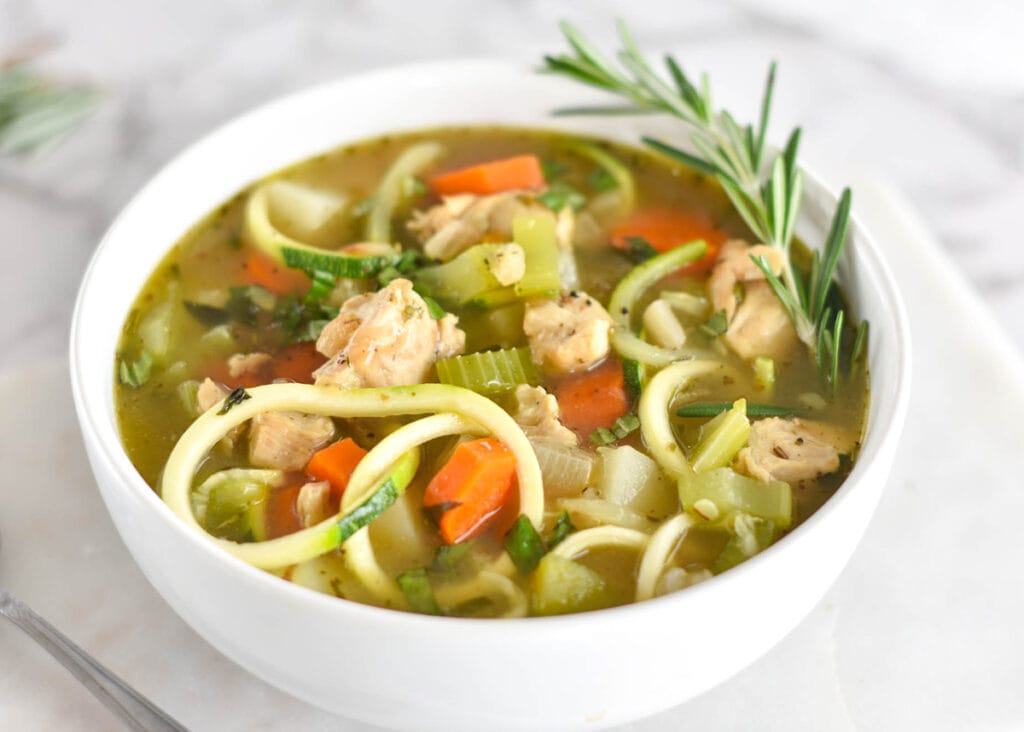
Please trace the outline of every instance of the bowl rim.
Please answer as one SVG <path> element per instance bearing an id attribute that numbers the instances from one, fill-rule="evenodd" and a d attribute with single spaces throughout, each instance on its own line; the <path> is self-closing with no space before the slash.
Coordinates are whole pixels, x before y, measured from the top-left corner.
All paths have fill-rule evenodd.
<path id="1" fill-rule="evenodd" d="M 863 476 L 884 446 L 897 439 L 909 405 L 911 366 L 910 331 L 905 308 L 894 278 L 877 243 L 855 213 L 851 217 L 850 241 L 857 239 L 855 256 L 871 277 L 876 293 L 892 317 L 895 367 L 891 401 L 879 406 L 870 392 L 868 420 L 877 408 L 889 417 L 865 434 L 862 452 L 850 473 L 835 493 L 791 534 L 731 570 L 681 592 L 600 610 L 549 617 L 479 619 L 425 615 L 332 597 L 292 583 L 250 565 L 220 549 L 207 538 L 186 526 L 140 476 L 125 452 L 117 432 L 86 396 L 89 387 L 78 365 L 89 345 L 83 340 L 85 306 L 97 285 L 96 270 L 117 242 L 123 222 L 190 159 L 201 156 L 220 141 L 262 118 L 316 98 L 333 96 L 352 82 L 401 83 L 413 75 L 429 74 L 441 87 L 464 75 L 497 73 L 529 75 L 536 71 L 525 64 L 491 59 L 455 59 L 398 65 L 347 75 L 274 98 L 217 126 L 174 155 L 136 192 L 107 227 L 83 274 L 73 310 L 69 340 L 69 369 L 74 403 L 83 432 L 89 431 L 98 450 L 89 452 L 117 477 L 116 491 L 126 491 L 159 516 L 182 541 L 191 542 L 208 561 L 224 565 L 224 569 L 267 592 L 282 593 L 294 603 L 316 606 L 343 619 L 362 620 L 385 624 L 422 625 L 423 629 L 458 628 L 464 633 L 521 632 L 522 628 L 531 633 L 559 632 L 569 622 L 579 627 L 618 621 L 643 622 L 646 617 L 737 584 L 767 562 L 775 562 L 782 553 L 799 549 L 798 537 L 831 520 L 859 487 Z M 801 165 L 805 178 L 805 197 L 814 194 L 834 205 L 838 197 L 808 165 Z M 111 353 L 110 380 L 114 378 L 113 357 Z M 538 124 L 533 129 L 557 129 Z M 164 256 L 173 243 L 161 249 Z M 464 126 L 486 126 L 483 122 Z M 211 202 L 210 210 L 221 202 Z M 113 413 L 113 403 L 105 405 Z M 88 444 L 91 436 L 82 434 Z M 395 130 L 380 130 L 381 135 Z"/>

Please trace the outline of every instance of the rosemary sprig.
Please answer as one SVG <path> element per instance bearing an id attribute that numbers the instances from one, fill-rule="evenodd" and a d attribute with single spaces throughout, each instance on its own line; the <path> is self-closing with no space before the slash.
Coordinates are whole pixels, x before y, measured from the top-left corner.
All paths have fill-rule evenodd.
<path id="1" fill-rule="evenodd" d="M 814 253 L 806 283 L 792 261 L 791 247 L 803 193 L 803 175 L 796 163 L 801 131 L 798 127 L 791 133 L 783 150 L 768 163 L 766 159 L 766 138 L 776 74 L 776 63 L 769 65 L 757 126 L 741 126 L 728 111 L 714 109 L 709 78 L 705 73 L 696 84 L 671 55 L 664 58 L 669 81 L 655 71 L 641 53 L 625 23 L 619 22 L 619 32 L 623 47 L 616 55 L 617 64 L 605 57 L 569 23 L 560 24 L 572 53 L 545 57 L 546 70 L 616 94 L 628 102 L 627 106 L 605 106 L 562 109 L 559 114 L 612 114 L 657 112 L 670 114 L 689 124 L 696 155 L 660 140 L 644 137 L 643 142 L 654 150 L 716 178 L 747 226 L 761 242 L 784 253 L 781 276 L 777 276 L 762 257 L 755 260 L 794 324 L 799 339 L 807 345 L 824 378 L 833 386 L 838 379 L 844 314 L 834 294 L 834 275 L 848 229 L 851 197 L 849 189 L 843 191 L 821 254 Z M 860 324 L 851 362 L 862 351 L 864 324 Z"/>
<path id="2" fill-rule="evenodd" d="M 83 87 L 63 86 L 44 79 L 26 69 L 23 62 L 9 65 L 0 64 L 0 156 L 33 153 L 58 140 L 81 122 L 91 111 L 97 98 L 94 91 Z"/>

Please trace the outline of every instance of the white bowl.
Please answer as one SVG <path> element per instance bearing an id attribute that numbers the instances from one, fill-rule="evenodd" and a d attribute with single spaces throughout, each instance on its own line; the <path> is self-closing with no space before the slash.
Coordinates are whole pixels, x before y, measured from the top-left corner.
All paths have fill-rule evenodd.
<path id="1" fill-rule="evenodd" d="M 680 141 L 687 135 L 678 123 L 658 117 L 551 118 L 551 109 L 594 101 L 601 96 L 572 83 L 502 63 L 458 62 L 405 67 L 352 77 L 275 101 L 220 128 L 172 160 L 126 207 L 103 238 L 84 277 L 73 320 L 70 357 L 74 397 L 90 462 L 108 509 L 126 545 L 154 587 L 203 638 L 246 669 L 295 696 L 346 716 L 391 727 L 422 730 L 547 730 L 596 729 L 644 716 L 690 699 L 744 668 L 775 644 L 811 610 L 844 567 L 877 504 L 893 460 L 908 401 L 909 337 L 903 306 L 877 246 L 855 219 L 840 275 L 855 312 L 870 321 L 871 408 L 860 460 L 835 496 L 793 533 L 741 566 L 686 591 L 639 604 L 566 617 L 487 621 L 431 617 L 379 609 L 317 594 L 243 564 L 184 526 L 137 474 L 119 442 L 112 399 L 114 352 L 123 322 L 143 282 L 172 244 L 198 219 L 258 177 L 338 145 L 387 132 L 438 126 L 488 123 L 578 130 L 634 143 L 645 133 Z M 837 198 L 810 174 L 799 232 L 807 241 L 820 242 Z"/>

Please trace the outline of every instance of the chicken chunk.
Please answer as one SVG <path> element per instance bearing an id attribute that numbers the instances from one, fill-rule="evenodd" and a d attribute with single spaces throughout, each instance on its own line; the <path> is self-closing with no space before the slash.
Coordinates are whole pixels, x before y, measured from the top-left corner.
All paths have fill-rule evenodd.
<path id="1" fill-rule="evenodd" d="M 228 371 L 231 377 L 236 379 L 248 375 L 259 377 L 263 375 L 270 365 L 273 359 L 269 354 L 261 352 L 254 352 L 250 353 L 238 353 L 231 356 L 227 361 Z"/>
<path id="2" fill-rule="evenodd" d="M 750 360 L 758 356 L 768 356 L 778 360 L 785 360 L 799 341 L 790 318 L 767 282 L 763 272 L 750 257 L 764 258 L 776 275 L 782 271 L 785 261 L 783 253 L 774 248 L 763 245 L 749 246 L 741 240 L 726 241 L 708 280 L 708 292 L 715 311 L 724 310 L 729 324 L 723 339 L 727 346 L 742 358 Z M 743 287 L 744 298 L 739 303 L 736 292 L 737 284 Z"/>
<path id="3" fill-rule="evenodd" d="M 486 196 L 467 194 L 445 197 L 441 203 L 423 212 L 416 212 L 408 226 L 422 241 L 425 254 L 432 258 L 447 261 L 471 246 L 482 242 L 489 234 L 507 241 L 511 236 L 513 218 L 533 206 L 530 196 L 521 191 L 507 191 Z"/>
<path id="4" fill-rule="evenodd" d="M 749 437 L 749 446 L 740 451 L 735 463 L 738 471 L 763 481 L 779 480 L 791 483 L 814 479 L 837 470 L 840 464 L 839 455 L 852 453 L 856 446 L 856 438 L 847 431 L 829 424 L 800 419 L 769 418 L 756 421 L 752 424 Z"/>
<path id="5" fill-rule="evenodd" d="M 331 419 L 325 416 L 304 414 L 296 412 L 268 412 L 257 415 L 251 422 L 249 453 L 250 462 L 257 467 L 294 471 L 303 469 L 315 451 L 326 445 L 334 435 L 334 425 Z"/>
<path id="6" fill-rule="evenodd" d="M 304 483 L 297 496 L 296 501 L 296 512 L 303 527 L 307 528 L 322 522 L 331 515 L 330 494 L 330 483 L 326 481 Z"/>
<path id="7" fill-rule="evenodd" d="M 768 283 L 762 281 L 749 283 L 746 287 L 745 297 L 722 337 L 727 346 L 742 358 L 749 361 L 759 356 L 767 356 L 779 361 L 787 361 L 798 344 L 797 334 L 789 316 Z"/>
<path id="8" fill-rule="evenodd" d="M 410 280 L 396 279 L 377 293 L 355 296 L 345 303 L 338 316 L 325 327 L 317 343 L 318 350 L 329 360 L 313 374 L 317 384 L 329 384 L 350 388 L 421 384 L 435 360 L 463 353 L 466 335 L 457 326 L 457 318 L 450 314 L 439 320 L 432 319 L 425 301 L 413 290 Z"/>
<path id="9" fill-rule="evenodd" d="M 563 294 L 558 300 L 546 301 L 527 305 L 523 326 L 535 361 L 543 364 L 553 371 L 563 373 L 585 370 L 609 354 L 612 320 L 602 305 L 581 290 Z"/>
<path id="10" fill-rule="evenodd" d="M 579 443 L 576 434 L 560 422 L 560 409 L 556 398 L 542 388 L 523 384 L 517 387 L 515 393 L 517 407 L 514 418 L 528 437 L 543 439 L 569 446 L 575 446 Z"/>
<path id="11" fill-rule="evenodd" d="M 208 377 L 199 385 L 196 395 L 196 406 L 197 416 L 201 415 L 213 407 L 218 406 L 229 393 L 227 388 Z M 231 452 L 245 428 L 244 424 L 233 427 L 217 444 L 227 452 Z"/>
<path id="12" fill-rule="evenodd" d="M 504 286 L 511 285 L 521 280 L 525 273 L 526 266 L 524 249 L 519 245 L 514 243 L 497 245 L 496 251 L 487 257 L 486 262 L 488 269 L 498 282 Z"/>
<path id="13" fill-rule="evenodd" d="M 196 395 L 197 408 L 200 415 L 204 413 L 224 399 L 230 393 L 227 388 L 207 377 L 199 386 Z"/>

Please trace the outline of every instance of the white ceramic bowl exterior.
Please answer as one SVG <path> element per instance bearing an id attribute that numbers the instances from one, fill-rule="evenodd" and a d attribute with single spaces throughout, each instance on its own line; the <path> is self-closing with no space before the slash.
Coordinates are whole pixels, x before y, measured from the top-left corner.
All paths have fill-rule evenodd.
<path id="1" fill-rule="evenodd" d="M 119 332 L 139 288 L 168 249 L 194 222 L 256 178 L 330 148 L 386 132 L 466 124 L 497 124 L 571 129 L 636 143 L 641 132 L 679 141 L 686 137 L 678 124 L 659 118 L 551 118 L 551 109 L 595 100 L 594 93 L 567 82 L 498 63 L 460 62 L 395 69 L 343 80 L 277 101 L 224 126 L 177 157 L 136 196 L 107 232 L 84 278 L 71 330 L 71 367 L 74 395 L 89 458 L 108 510 L 131 553 L 159 593 L 207 641 L 254 674 L 300 698 L 343 715 L 395 728 L 425 730 L 596 729 L 640 717 L 687 700 L 734 674 L 768 650 L 805 616 L 837 577 L 862 534 L 885 485 L 908 403 L 909 339 L 902 305 L 876 246 L 856 222 L 839 272 L 856 312 L 870 321 L 871 413 L 861 458 L 839 492 L 798 530 L 744 565 L 684 592 L 631 606 L 560 618 L 488 621 L 427 617 L 369 607 L 316 594 L 243 564 L 182 525 L 135 471 L 119 443 L 113 405 L 113 363 Z M 835 203 L 835 196 L 809 176 L 800 233 L 809 241 L 820 241 Z"/>

